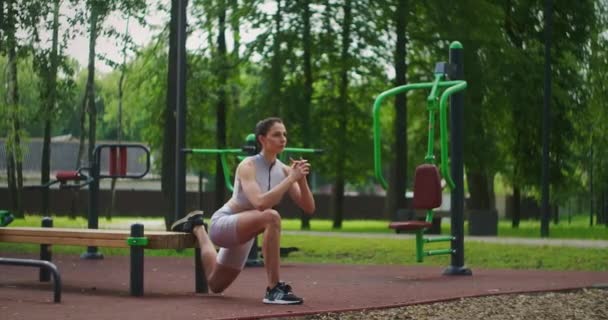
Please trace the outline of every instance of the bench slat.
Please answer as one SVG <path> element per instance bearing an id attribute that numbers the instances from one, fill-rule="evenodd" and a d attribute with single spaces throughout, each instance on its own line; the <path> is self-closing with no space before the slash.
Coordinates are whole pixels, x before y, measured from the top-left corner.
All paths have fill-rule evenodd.
<path id="1" fill-rule="evenodd" d="M 26 243 L 49 244 L 76 245 L 87 246 L 114 247 L 129 247 L 126 241 L 130 234 L 129 230 L 84 229 L 68 228 L 43 228 L 21 227 L 0 227 L 0 241 L 5 242 L 17 242 Z M 144 234 L 148 239 L 149 243 L 143 248 L 152 249 L 179 249 L 196 247 L 197 243 L 194 236 L 191 234 L 175 232 L 151 231 Z"/>
<path id="2" fill-rule="evenodd" d="M 78 246 L 90 246 L 113 247 L 123 248 L 128 246 L 125 240 L 97 239 L 87 239 L 83 242 L 83 238 L 58 237 L 52 236 L 38 237 L 40 236 L 14 235 L 4 235 L 0 234 L 0 242 L 30 243 L 41 244 L 73 245 Z"/>

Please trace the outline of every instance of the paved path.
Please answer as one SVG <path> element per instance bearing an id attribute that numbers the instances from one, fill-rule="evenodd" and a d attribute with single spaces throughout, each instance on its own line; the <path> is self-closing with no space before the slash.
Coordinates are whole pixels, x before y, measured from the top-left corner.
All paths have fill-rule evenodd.
<path id="1" fill-rule="evenodd" d="M 608 248 L 608 240 L 589 240 L 567 239 L 543 239 L 525 238 L 493 237 L 465 236 L 465 242 L 480 242 L 504 244 L 516 244 L 536 246 L 552 246 L 567 247 L 590 248 Z M 297 231 L 289 231 L 285 230 L 282 234 L 295 235 L 304 235 L 329 236 L 355 238 L 382 238 L 401 239 L 414 238 L 414 236 L 410 234 L 378 233 L 362 233 L 340 232 Z"/>

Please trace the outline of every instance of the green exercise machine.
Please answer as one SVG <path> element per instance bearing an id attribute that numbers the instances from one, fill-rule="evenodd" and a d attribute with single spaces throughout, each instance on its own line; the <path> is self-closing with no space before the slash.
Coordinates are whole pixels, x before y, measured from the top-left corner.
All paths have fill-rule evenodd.
<path id="1" fill-rule="evenodd" d="M 463 208 L 464 204 L 462 156 L 462 137 L 463 101 L 461 92 L 467 87 L 467 82 L 463 80 L 462 55 L 462 45 L 458 42 L 453 42 L 450 46 L 450 63 L 440 62 L 435 65 L 433 82 L 411 83 L 382 92 L 375 100 L 373 110 L 374 173 L 381 186 L 386 189 L 388 185 L 382 173 L 380 111 L 383 101 L 398 94 L 404 94 L 412 90 L 430 89 L 426 102 L 428 117 L 428 143 L 424 162 L 415 169 L 413 206 L 414 210 L 424 210 L 426 213 L 424 221 L 395 221 L 388 224 L 391 229 L 415 233 L 416 242 L 416 262 L 422 262 L 425 256 L 443 255 L 448 254 L 452 255 L 452 263 L 445 274 L 471 274 L 470 270 L 464 267 L 463 222 Z M 442 177 L 451 193 L 451 214 L 452 232 L 451 236 L 425 237 L 424 233 L 431 228 L 435 209 L 442 205 Z M 437 114 L 439 118 L 440 158 L 438 167 L 434 153 Z M 423 245 L 436 242 L 451 242 L 450 249 L 426 250 Z M 448 130 L 448 105 L 451 123 Z"/>

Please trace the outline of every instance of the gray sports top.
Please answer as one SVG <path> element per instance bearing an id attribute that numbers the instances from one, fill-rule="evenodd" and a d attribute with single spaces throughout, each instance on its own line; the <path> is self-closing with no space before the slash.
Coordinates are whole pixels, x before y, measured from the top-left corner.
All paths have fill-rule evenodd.
<path id="1" fill-rule="evenodd" d="M 262 192 L 266 192 L 281 182 L 286 176 L 286 175 L 283 169 L 284 165 L 278 158 L 273 163 L 269 163 L 260 153 L 254 156 L 247 157 L 244 161 L 250 161 L 252 158 L 255 165 L 255 175 L 256 181 Z M 236 203 L 240 210 L 249 210 L 254 208 L 254 207 L 244 193 L 241 184 L 238 174 L 235 178 L 234 187 L 234 191 L 230 202 Z"/>

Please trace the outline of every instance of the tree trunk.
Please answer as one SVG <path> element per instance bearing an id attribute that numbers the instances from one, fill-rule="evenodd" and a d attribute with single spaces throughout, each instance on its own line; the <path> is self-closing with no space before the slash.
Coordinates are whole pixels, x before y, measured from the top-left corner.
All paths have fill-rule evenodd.
<path id="1" fill-rule="evenodd" d="M 218 90 L 217 95 L 218 97 L 216 113 L 216 144 L 218 149 L 222 149 L 226 147 L 226 127 L 227 101 L 226 92 L 228 68 L 226 61 L 226 55 L 227 51 L 226 46 L 225 32 L 226 26 L 226 3 L 222 0 L 218 6 L 218 39 L 217 37 L 218 53 L 217 59 L 218 67 Z M 216 159 L 215 204 L 216 209 L 221 207 L 225 201 L 226 187 L 224 174 L 222 169 L 222 165 L 219 154 Z"/>
<path id="2" fill-rule="evenodd" d="M 85 126 L 87 114 L 89 119 L 88 138 L 88 147 L 86 155 L 90 166 L 92 160 L 92 155 L 95 144 L 96 116 L 95 95 L 95 86 L 94 82 L 95 78 L 95 55 L 97 32 L 99 13 L 96 6 L 94 4 L 90 6 L 89 31 L 89 39 L 88 72 L 87 79 L 83 101 L 80 121 L 80 129 L 81 127 L 78 161 L 77 167 L 81 167 L 84 155 L 84 148 L 86 132 Z"/>
<path id="3" fill-rule="evenodd" d="M 233 37 L 233 49 L 231 53 L 230 66 L 230 77 L 232 80 L 231 91 L 229 99 L 232 110 L 240 110 L 240 70 L 239 66 L 240 62 L 240 52 L 239 54 L 240 46 L 240 15 L 238 14 L 239 8 L 239 4 L 238 0 L 230 0 L 231 15 L 230 20 L 231 29 Z"/>
<path id="4" fill-rule="evenodd" d="M 124 93 L 123 91 L 125 75 L 126 75 L 126 70 L 127 48 L 128 43 L 125 39 L 122 50 L 123 61 L 120 67 L 120 75 L 118 85 L 118 113 L 117 136 L 116 138 L 119 145 L 122 141 L 122 115 L 123 97 Z M 116 186 L 117 178 L 112 178 L 111 183 L 111 204 L 109 210 L 107 214 L 107 219 L 111 219 L 115 212 L 116 202 Z M 129 26 L 130 14 L 127 18 L 125 34 L 129 34 Z"/>
<path id="5" fill-rule="evenodd" d="M 591 138 L 590 145 L 591 147 L 589 153 L 590 154 L 589 161 L 589 188 L 590 199 L 589 222 L 589 227 L 593 226 L 594 222 L 593 218 L 595 211 L 595 204 L 594 197 L 595 199 L 594 186 L 594 154 L 593 135 L 592 133 Z"/>
<path id="6" fill-rule="evenodd" d="M 482 210 L 486 210 L 495 209 L 491 206 L 492 202 L 490 198 L 490 190 L 489 186 L 491 182 L 490 177 L 485 172 L 474 170 L 469 170 L 467 176 L 467 183 L 469 188 L 470 198 L 467 204 L 468 209 Z"/>
<path id="7" fill-rule="evenodd" d="M 11 196 L 12 205 L 15 216 L 19 217 L 23 217 L 22 198 L 22 189 L 23 185 L 22 168 L 22 156 L 20 129 L 21 131 L 18 88 L 17 63 L 15 29 L 16 23 L 14 5 L 13 1 L 7 1 L 7 27 L 6 25 L 8 59 L 7 64 L 7 83 L 6 87 L 7 93 L 6 101 L 9 109 L 9 119 L 10 123 L 9 134 L 9 138 L 6 145 L 7 164 L 9 189 Z"/>
<path id="8" fill-rule="evenodd" d="M 400 94 L 395 97 L 394 107 L 395 109 L 394 130 L 393 132 L 395 144 L 393 148 L 395 151 L 395 157 L 391 166 L 389 180 L 389 186 L 386 201 L 387 202 L 385 215 L 392 220 L 397 220 L 397 211 L 406 207 L 407 165 L 407 98 L 405 94 Z M 408 5 L 406 0 L 398 0 L 397 7 L 394 18 L 396 37 L 396 48 L 394 57 L 395 75 L 395 86 L 400 86 L 405 84 L 407 80 L 407 67 L 406 63 L 407 51 L 406 47 L 407 41 L 406 37 Z"/>
<path id="9" fill-rule="evenodd" d="M 43 101 L 45 101 L 44 114 L 44 129 L 43 146 L 41 164 L 41 184 L 44 185 L 50 181 L 50 168 L 51 146 L 52 122 L 54 108 L 56 101 L 56 95 L 57 71 L 59 62 L 58 59 L 58 40 L 59 18 L 60 0 L 54 0 L 53 7 L 53 27 L 52 44 L 50 56 L 50 69 L 47 75 L 45 95 Z M 42 204 L 41 213 L 45 216 L 49 216 L 49 202 L 50 200 L 48 188 L 42 188 Z"/>
<path id="10" fill-rule="evenodd" d="M 88 150 L 87 154 L 90 166 L 93 160 L 93 153 L 96 142 L 96 125 L 97 111 L 95 97 L 96 97 L 95 88 L 95 69 L 96 45 L 98 21 L 98 12 L 94 5 L 91 9 L 90 30 L 89 48 L 88 67 L 88 72 L 87 83 L 88 91 L 87 106 L 89 119 L 88 138 Z"/>
<path id="11" fill-rule="evenodd" d="M 303 102 L 301 118 L 302 124 L 302 136 L 304 140 L 304 147 L 309 149 L 311 139 L 310 124 L 311 106 L 313 91 L 313 85 L 312 64 L 311 60 L 312 54 L 311 27 L 310 22 L 311 13 L 310 12 L 310 0 L 304 0 L 302 4 L 303 8 L 302 14 L 303 30 L 303 65 L 304 77 Z M 300 212 L 301 222 L 301 230 L 310 230 L 310 215 L 302 211 Z M 310 175 L 306 177 L 310 186 Z"/>
<path id="12" fill-rule="evenodd" d="M 283 13 L 281 0 L 276 0 L 277 10 L 274 16 L 275 27 L 273 47 L 272 49 L 273 53 L 271 60 L 271 68 L 270 75 L 271 79 L 270 81 L 269 104 L 274 116 L 283 117 L 283 111 L 281 107 L 281 90 L 283 78 L 282 65 L 283 64 L 281 50 L 282 38 L 282 17 Z"/>
<path id="13" fill-rule="evenodd" d="M 176 141 L 176 87 L 168 84 L 166 106 L 163 112 L 163 120 L 164 124 L 162 157 L 161 180 L 161 187 L 165 204 L 165 211 L 166 213 L 164 217 L 166 230 L 168 230 L 174 219 L 175 205 L 175 175 L 176 167 L 175 168 Z M 167 83 L 170 84 L 175 80 L 178 66 L 173 62 L 177 60 L 178 40 L 177 42 L 178 22 L 178 14 L 179 16 L 178 3 L 181 0 L 171 0 L 171 7 L 170 32 L 169 38 L 168 77 Z"/>
<path id="14" fill-rule="evenodd" d="M 521 215 L 521 197 L 520 188 L 514 185 L 513 190 L 513 199 L 512 197 L 513 204 L 512 209 L 513 207 L 512 218 L 512 228 L 518 228 L 520 223 Z"/>
<path id="15" fill-rule="evenodd" d="M 342 34 L 340 66 L 341 64 L 339 91 L 339 111 L 337 140 L 338 139 L 336 163 L 336 179 L 333 190 L 333 209 L 334 213 L 333 226 L 336 229 L 341 228 L 343 217 L 343 208 L 345 185 L 345 160 L 347 156 L 346 150 L 348 150 L 347 136 L 348 124 L 348 94 L 349 80 L 348 76 L 349 66 L 349 47 L 350 43 L 352 18 L 351 13 L 351 0 L 346 0 L 343 7 L 344 15 Z"/>

